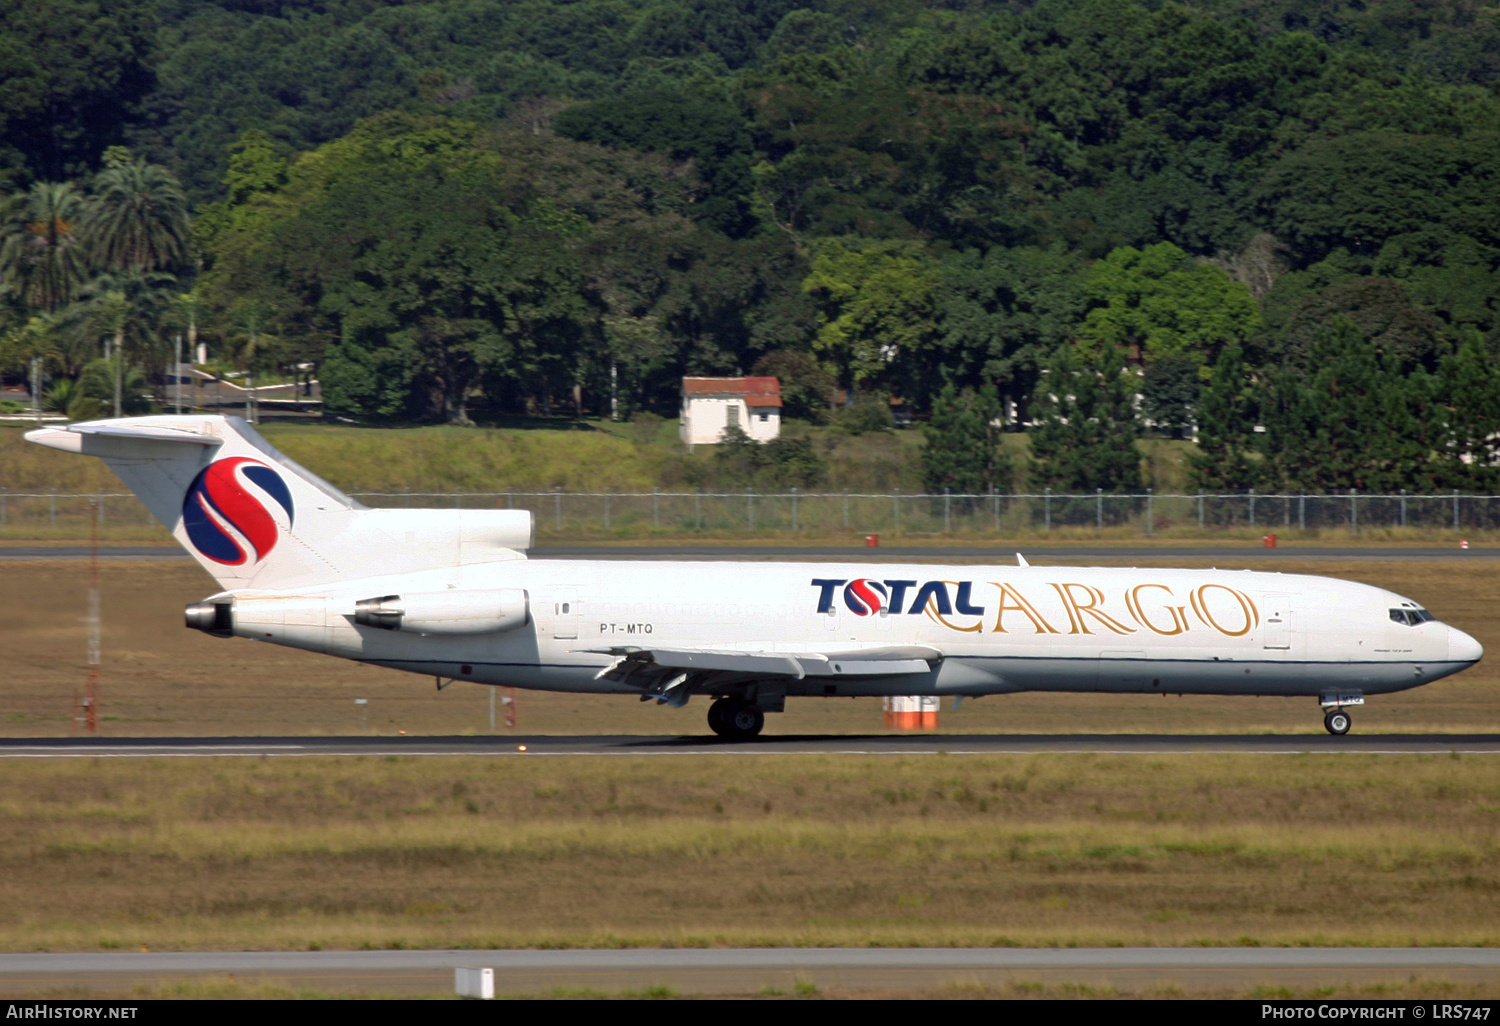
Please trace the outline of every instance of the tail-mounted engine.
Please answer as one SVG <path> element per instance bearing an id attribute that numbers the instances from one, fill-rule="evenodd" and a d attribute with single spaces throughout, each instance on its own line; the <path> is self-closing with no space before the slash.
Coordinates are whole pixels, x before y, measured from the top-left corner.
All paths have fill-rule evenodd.
<path id="1" fill-rule="evenodd" d="M 216 637 L 233 637 L 233 604 L 231 600 L 222 600 L 196 603 L 187 605 L 185 609 L 185 627 L 199 630 Z"/>
<path id="2" fill-rule="evenodd" d="M 354 621 L 357 625 L 419 634 L 458 635 L 503 632 L 523 627 L 529 620 L 528 595 L 522 588 L 414 593 L 389 595 L 357 601 L 355 605 Z"/>
<path id="3" fill-rule="evenodd" d="M 231 637 L 237 634 L 292 643 L 295 635 L 309 642 L 318 641 L 325 626 L 343 626 L 351 617 L 355 625 L 422 635 L 468 635 L 503 632 L 520 628 L 529 622 L 529 597 L 524 589 L 475 590 L 409 593 L 383 596 L 357 601 L 350 618 L 349 607 L 338 600 L 320 596 L 261 596 L 221 598 L 188 605 L 185 610 L 185 625 L 217 637 Z"/>

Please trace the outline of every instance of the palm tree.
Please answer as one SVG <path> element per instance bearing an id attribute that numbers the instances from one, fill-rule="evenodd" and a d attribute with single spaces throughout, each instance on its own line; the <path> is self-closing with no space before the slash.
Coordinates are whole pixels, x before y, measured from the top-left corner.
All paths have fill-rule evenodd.
<path id="1" fill-rule="evenodd" d="M 110 340 L 112 361 L 117 382 L 115 405 L 120 410 L 125 399 L 117 386 L 126 379 L 126 362 L 151 367 L 163 367 L 171 350 L 164 345 L 161 329 L 171 310 L 177 278 L 164 272 L 127 272 L 100 275 L 81 287 L 79 300 L 68 308 L 67 325 L 74 337 L 91 349 L 92 341 L 106 335 Z"/>
<path id="2" fill-rule="evenodd" d="M 99 320 L 113 335 L 112 353 L 114 369 L 113 417 L 121 417 L 123 400 L 124 345 L 126 328 L 131 318 L 131 303 L 123 291 L 107 291 L 101 298 L 99 308 Z"/>
<path id="3" fill-rule="evenodd" d="M 87 212 L 84 195 L 71 183 L 37 183 L 28 192 L 14 195 L 4 204 L 0 230 L 0 278 L 16 292 L 23 304 L 31 309 L 54 313 L 72 298 L 78 285 L 87 275 L 87 260 L 82 228 Z"/>
<path id="4" fill-rule="evenodd" d="M 107 168 L 96 177 L 86 236 L 95 262 L 102 271 L 142 273 L 169 268 L 186 260 L 189 246 L 187 200 L 180 184 L 168 169 L 117 153 L 107 157 Z"/>

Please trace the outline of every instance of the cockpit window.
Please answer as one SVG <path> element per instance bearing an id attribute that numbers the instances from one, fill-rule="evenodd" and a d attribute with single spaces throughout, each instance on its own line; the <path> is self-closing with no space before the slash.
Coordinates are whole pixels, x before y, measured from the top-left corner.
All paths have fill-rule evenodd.
<path id="1" fill-rule="evenodd" d="M 1390 619 L 1397 623 L 1413 626 L 1436 619 L 1427 610 L 1419 608 L 1394 608 L 1389 610 Z"/>

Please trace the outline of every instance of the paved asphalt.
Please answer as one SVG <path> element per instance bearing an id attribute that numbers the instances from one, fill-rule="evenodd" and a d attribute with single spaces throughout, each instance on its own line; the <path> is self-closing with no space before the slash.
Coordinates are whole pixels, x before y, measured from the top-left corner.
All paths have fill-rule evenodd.
<path id="1" fill-rule="evenodd" d="M 1300 546 L 1271 549 L 1252 545 L 1184 546 L 1048 546 L 1009 543 L 990 546 L 830 547 L 752 546 L 540 546 L 529 550 L 533 559 L 702 560 L 769 560 L 873 562 L 964 562 L 1013 563 L 1018 548 L 1032 564 L 1078 563 L 1098 559 L 1133 559 L 1156 563 L 1165 560 L 1217 561 L 1230 563 L 1287 560 L 1487 560 L 1500 558 L 1500 548 L 1412 547 L 1324 547 Z M 85 546 L 2 546 L 0 560 L 88 558 L 90 550 Z M 108 559 L 186 559 L 186 553 L 178 547 L 100 546 L 99 556 Z"/>
<path id="2" fill-rule="evenodd" d="M 1290 735 L 990 735 L 982 734 L 770 736 L 739 742 L 704 736 L 588 735 L 329 737 L 36 738 L 0 738 L 0 758 L 96 758 L 336 756 L 667 756 L 700 755 L 749 756 L 836 754 L 880 756 L 934 754 L 959 755 L 1063 753 L 1097 753 L 1149 755 L 1202 753 L 1237 754 L 1500 754 L 1500 734 L 1384 734 L 1333 736 L 1322 732 Z"/>
<path id="3" fill-rule="evenodd" d="M 800 984 L 847 990 L 912 990 L 957 985 L 1003 985 L 1008 982 L 1079 983 L 1127 988 L 1174 984 L 1195 990 L 1263 985 L 1315 986 L 1423 979 L 1478 984 L 1500 982 L 1500 948 L 1104 948 L 1100 949 L 934 948 L 688 949 L 264 952 L 29 954 L 0 955 L 0 993 L 7 997 L 116 990 L 189 981 L 312 987 L 324 991 L 393 991 L 409 993 L 452 993 L 455 967 L 493 968 L 497 993 L 534 993 L 586 989 L 607 993 L 665 985 L 681 993 L 755 993 L 769 988 L 789 992 Z"/>

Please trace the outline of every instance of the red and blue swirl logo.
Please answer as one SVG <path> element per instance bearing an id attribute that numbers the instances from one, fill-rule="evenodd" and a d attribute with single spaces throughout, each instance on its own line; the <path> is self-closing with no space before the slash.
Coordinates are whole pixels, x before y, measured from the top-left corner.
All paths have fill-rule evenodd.
<path id="1" fill-rule="evenodd" d="M 183 506 L 183 524 L 189 540 L 200 553 L 212 561 L 228 566 L 241 566 L 264 560 L 276 546 L 281 530 L 273 503 L 284 513 L 286 527 L 290 528 L 293 518 L 293 500 L 287 485 L 278 473 L 266 464 L 247 457 L 233 457 L 216 461 L 199 473 L 188 490 Z"/>
<path id="2" fill-rule="evenodd" d="M 886 586 L 878 581 L 867 579 L 856 579 L 844 587 L 844 597 L 845 605 L 858 616 L 877 615 L 886 606 L 887 594 Z"/>

